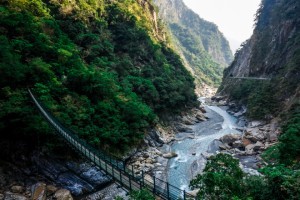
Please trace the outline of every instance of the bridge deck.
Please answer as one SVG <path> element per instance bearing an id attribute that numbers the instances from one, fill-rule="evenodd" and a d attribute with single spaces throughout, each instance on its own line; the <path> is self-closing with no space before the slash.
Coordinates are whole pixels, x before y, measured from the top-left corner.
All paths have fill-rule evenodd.
<path id="1" fill-rule="evenodd" d="M 180 199 L 195 199 L 195 197 L 188 193 L 174 186 L 155 177 L 151 177 L 150 175 L 145 176 L 143 171 L 141 176 L 137 176 L 132 169 L 130 170 L 126 168 L 124 162 L 119 161 L 114 158 L 106 156 L 94 149 L 90 146 L 80 139 L 69 130 L 65 128 L 48 112 L 43 107 L 30 90 L 28 90 L 29 93 L 36 106 L 45 118 L 55 129 L 59 135 L 63 137 L 68 144 L 73 148 L 91 161 L 110 176 L 122 186 L 128 190 L 139 190 L 145 188 L 152 192 L 155 195 L 163 199 L 173 200 Z"/>

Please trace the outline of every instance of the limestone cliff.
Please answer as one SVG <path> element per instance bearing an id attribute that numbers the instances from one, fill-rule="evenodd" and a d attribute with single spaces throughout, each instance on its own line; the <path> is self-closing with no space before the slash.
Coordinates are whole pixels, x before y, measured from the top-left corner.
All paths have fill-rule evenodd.
<path id="1" fill-rule="evenodd" d="M 275 115 L 281 112 L 282 108 L 287 108 L 299 102 L 300 58 L 300 1 L 294 0 L 263 0 L 256 15 L 256 26 L 251 38 L 242 45 L 242 48 L 237 51 L 233 63 L 224 72 L 224 76 L 222 84 L 219 89 L 219 93 L 228 95 L 231 99 L 235 99 L 247 104 L 250 106 L 250 115 L 255 116 L 254 112 L 257 107 L 268 108 L 261 114 L 270 114 Z M 235 79 L 240 77 L 259 77 L 270 78 L 270 80 L 257 80 Z M 269 104 L 273 104 L 269 109 Z"/>
<path id="2" fill-rule="evenodd" d="M 216 25 L 201 18 L 184 4 L 182 0 L 154 0 L 154 2 L 157 6 L 159 10 L 159 16 L 169 27 L 170 32 L 174 46 L 181 56 L 185 63 L 185 65 L 194 75 L 198 87 L 205 83 L 209 85 L 217 85 L 220 83 L 223 67 L 228 66 L 232 59 L 232 54 L 228 42 L 223 35 L 218 29 Z"/>

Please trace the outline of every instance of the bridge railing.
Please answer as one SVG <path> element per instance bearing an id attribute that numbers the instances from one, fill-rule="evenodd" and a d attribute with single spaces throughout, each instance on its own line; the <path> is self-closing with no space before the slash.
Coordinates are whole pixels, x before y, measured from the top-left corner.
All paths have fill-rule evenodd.
<path id="1" fill-rule="evenodd" d="M 46 108 L 40 101 L 36 99 L 30 89 L 27 89 L 30 95 L 35 104 L 39 109 L 43 116 L 55 129 L 67 142 L 73 148 L 94 163 L 118 182 L 127 189 L 131 190 L 135 190 L 145 188 L 157 196 L 159 196 L 164 199 L 172 200 L 183 199 L 194 199 L 195 197 L 187 192 L 176 187 L 172 185 L 167 182 L 155 177 L 145 173 L 142 170 L 141 175 L 135 174 L 133 168 L 130 164 L 127 168 L 124 161 L 120 161 L 114 157 L 108 155 L 103 152 L 96 149 L 89 145 L 70 130 L 64 127 Z"/>

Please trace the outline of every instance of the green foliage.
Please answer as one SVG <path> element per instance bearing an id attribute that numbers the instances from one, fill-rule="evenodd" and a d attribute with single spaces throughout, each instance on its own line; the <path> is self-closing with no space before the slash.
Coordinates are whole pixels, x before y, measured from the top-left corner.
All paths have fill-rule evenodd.
<path id="1" fill-rule="evenodd" d="M 248 117 L 255 119 L 264 119 L 268 115 L 273 115 L 277 113 L 278 107 L 278 102 L 277 98 L 275 89 L 272 83 L 268 82 L 264 82 L 262 81 L 258 82 L 254 80 L 241 80 L 240 84 L 236 84 L 231 87 L 230 91 L 230 95 L 232 99 L 242 102 L 247 104 L 248 111 L 247 112 Z"/>
<path id="2" fill-rule="evenodd" d="M 195 73 L 196 77 L 196 83 L 200 85 L 202 81 L 209 85 L 215 85 L 213 86 L 219 85 L 221 80 L 222 72 L 223 67 L 214 60 L 206 51 L 203 46 L 202 42 L 198 36 L 190 30 L 181 26 L 176 23 L 171 23 L 170 27 L 174 36 L 174 40 L 177 40 L 178 45 L 189 64 L 193 69 Z"/>
<path id="3" fill-rule="evenodd" d="M 211 158 L 207 164 L 202 175 L 197 175 L 197 177 L 191 181 L 191 189 L 200 189 L 197 195 L 197 199 L 250 199 L 259 200 L 270 199 L 279 200 L 288 199 L 295 200 L 300 198 L 300 170 L 293 170 L 283 165 L 271 165 L 259 170 L 264 175 L 260 176 L 246 175 L 242 173 L 237 160 L 226 154 L 219 154 Z"/>
<path id="4" fill-rule="evenodd" d="M 280 143 L 279 146 L 280 158 L 281 162 L 288 164 L 292 164 L 294 162 L 298 162 L 299 164 L 300 156 L 300 108 L 299 104 L 293 108 L 291 116 L 287 122 L 282 128 L 282 134 L 281 134 L 279 139 Z"/>
<path id="5" fill-rule="evenodd" d="M 197 189 L 198 187 L 199 191 L 197 195 L 197 199 L 231 199 L 231 197 L 236 196 L 240 197 L 244 195 L 243 194 L 242 187 L 240 183 L 243 177 L 243 173 L 238 164 L 238 160 L 233 158 L 231 155 L 225 154 L 218 154 L 210 158 L 207 163 L 202 175 L 197 175 L 197 177 L 191 181 L 190 185 L 192 189 Z"/>
<path id="6" fill-rule="evenodd" d="M 279 165 L 277 166 L 273 166 L 267 167 L 261 170 L 261 171 L 265 176 L 269 194 L 273 196 L 271 198 L 280 200 L 287 199 L 292 199 L 294 200 L 299 199 L 300 195 L 300 174 L 299 170 L 292 170 L 288 168 L 283 165 Z"/>
<path id="7" fill-rule="evenodd" d="M 155 37 L 152 30 L 152 23 L 149 17 L 152 13 L 150 3 L 149 10 L 145 9 L 135 1 L 131 0 L 108 2 L 99 0 L 81 1 L 59 1 L 55 0 L 49 1 L 36 0 L 32 1 L 19 1 L 6 1 L 0 4 L 0 70 L 1 74 L 0 87 L 1 122 L 0 127 L 1 133 L 9 132 L 17 134 L 22 130 L 29 134 L 42 133 L 50 133 L 49 127 L 45 124 L 30 102 L 27 93 L 27 87 L 33 88 L 38 97 L 57 118 L 64 124 L 75 131 L 79 136 L 95 146 L 111 152 L 120 153 L 139 143 L 148 129 L 154 125 L 160 112 L 178 112 L 197 104 L 194 88 L 193 78 L 184 67 L 179 57 L 170 49 Z"/>
<path id="8" fill-rule="evenodd" d="M 155 198 L 152 193 L 148 192 L 150 191 L 146 189 L 142 189 L 138 191 L 132 191 L 130 194 L 130 200 L 155 200 Z"/>

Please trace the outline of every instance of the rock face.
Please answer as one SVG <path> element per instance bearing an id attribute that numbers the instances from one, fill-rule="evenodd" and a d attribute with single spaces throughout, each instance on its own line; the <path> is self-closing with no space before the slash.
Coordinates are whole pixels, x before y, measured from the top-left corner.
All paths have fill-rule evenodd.
<path id="1" fill-rule="evenodd" d="M 48 158 L 49 159 L 41 158 L 37 159 L 36 157 L 33 157 L 33 160 L 40 169 L 40 173 L 41 173 L 49 179 L 69 190 L 70 190 L 72 194 L 76 196 L 88 192 L 92 192 L 96 188 L 108 184 L 112 180 L 102 173 L 100 169 L 90 163 L 79 163 L 71 161 L 62 162 L 60 161 Z"/>
<path id="2" fill-rule="evenodd" d="M 241 46 L 241 49 L 236 52 L 234 61 L 224 72 L 224 78 L 218 93 L 229 96 L 229 98 L 238 100 L 239 101 L 244 100 L 254 94 L 258 86 L 269 85 L 269 89 L 262 90 L 261 95 L 265 95 L 271 100 L 263 106 L 264 110 L 269 109 L 269 111 L 265 111 L 265 118 L 273 118 L 269 115 L 277 115 L 271 110 L 275 107 L 281 110 L 287 109 L 296 102 L 299 97 L 300 91 L 299 81 L 300 79 L 300 73 L 298 61 L 299 53 L 298 37 L 300 33 L 299 24 L 300 13 L 298 10 L 300 6 L 300 1 L 290 0 L 279 0 L 275 1 L 264 1 L 257 14 L 256 26 L 250 39 Z M 270 80 L 252 80 L 252 87 L 251 91 L 245 92 L 247 86 L 251 85 L 250 79 L 247 84 L 245 79 L 232 79 L 237 77 L 259 77 L 270 78 Z M 273 107 L 268 105 L 272 102 L 277 102 Z M 236 91 L 242 91 L 241 95 L 237 94 Z"/>
<path id="3" fill-rule="evenodd" d="M 184 62 L 186 68 L 194 75 L 198 93 L 203 93 L 203 91 L 207 86 L 206 84 L 210 85 L 221 80 L 221 73 L 225 66 L 228 66 L 232 59 L 232 53 L 230 49 L 228 41 L 224 37 L 216 25 L 201 18 L 184 4 L 182 0 L 154 0 L 154 3 L 159 7 L 159 17 L 168 25 L 173 38 L 174 46 Z M 211 72 L 208 76 L 206 69 L 207 69 Z"/>

